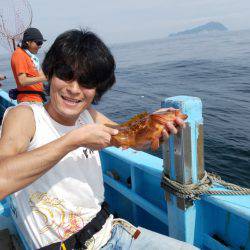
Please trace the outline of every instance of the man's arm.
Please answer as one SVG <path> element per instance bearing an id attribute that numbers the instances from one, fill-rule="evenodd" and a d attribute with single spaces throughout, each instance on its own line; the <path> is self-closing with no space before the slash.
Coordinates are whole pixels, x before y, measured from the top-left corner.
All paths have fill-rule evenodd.
<path id="1" fill-rule="evenodd" d="M 2 133 L 0 141 L 0 169 L 1 173 L 0 178 L 0 199 L 26 186 L 34 181 L 47 171 L 67 153 L 71 149 L 64 146 L 66 143 L 64 138 L 59 139 L 51 143 L 37 149 L 28 152 L 26 151 L 33 136 L 35 131 L 35 124 L 33 112 L 28 106 L 19 106 L 9 111 L 4 121 L 2 129 Z"/>
<path id="2" fill-rule="evenodd" d="M 110 125 L 116 127 L 114 126 L 118 125 L 117 123 L 111 120 L 101 113 L 91 107 L 89 107 L 88 110 L 93 119 L 95 123 L 103 124 L 104 125 Z"/>
<path id="3" fill-rule="evenodd" d="M 29 71 L 30 65 L 27 61 L 23 55 L 23 53 L 19 53 L 15 51 L 12 56 L 11 61 L 11 65 L 13 73 L 17 75 L 18 80 L 22 86 L 26 86 L 36 84 L 34 83 L 42 82 L 46 81 L 46 78 L 42 70 L 39 71 L 39 75 L 35 77 L 31 77 L 27 76 L 27 74 Z"/>
<path id="4" fill-rule="evenodd" d="M 108 146 L 110 143 L 111 134 L 117 133 L 117 131 L 99 124 L 93 124 L 85 125 L 80 128 L 70 132 L 60 138 L 33 150 L 27 152 L 27 149 L 35 133 L 35 124 L 33 112 L 28 106 L 19 106 L 9 111 L 4 121 L 2 129 L 2 135 L 0 141 L 0 200 L 8 195 L 21 189 L 33 182 L 48 171 L 68 153 L 73 150 L 81 146 L 88 147 L 94 149 L 100 149 Z"/>
<path id="5" fill-rule="evenodd" d="M 119 127 L 119 124 L 111 120 L 101 113 L 91 107 L 89 107 L 88 110 L 92 117 L 95 122 L 98 123 L 106 125 L 114 128 Z M 175 123 L 176 124 L 170 123 L 165 124 L 166 128 L 163 132 L 163 136 L 166 138 L 168 138 L 170 133 L 175 134 L 177 133 L 177 126 L 181 127 L 185 127 L 185 122 L 179 118 L 176 118 Z M 154 112 L 160 112 L 165 111 L 168 109 L 174 109 L 172 108 L 161 108 Z"/>
<path id="6" fill-rule="evenodd" d="M 21 85 L 23 86 L 27 86 L 32 85 L 39 82 L 43 82 L 47 80 L 42 71 L 40 71 L 39 74 L 39 76 L 35 77 L 29 77 L 25 74 L 27 73 L 22 73 L 18 75 L 18 79 Z"/>
<path id="7" fill-rule="evenodd" d="M 102 114 L 91 107 L 89 107 L 88 110 L 90 113 L 94 121 L 97 123 L 103 124 L 109 127 L 119 129 L 119 124 L 116 123 L 111 120 Z M 163 140 L 167 140 L 169 138 L 170 134 L 177 134 L 178 130 L 178 127 L 183 128 L 181 127 L 185 127 L 185 123 L 182 119 L 178 118 L 176 118 L 175 121 L 175 123 L 170 122 L 166 124 L 165 123 L 165 128 L 162 132 L 162 136 Z M 149 148 L 150 144 L 145 144 L 145 145 L 137 147 L 130 147 L 133 148 L 135 150 L 147 150 L 145 149 Z M 157 110 L 156 109 L 155 113 L 173 109 L 174 108 L 162 108 Z"/>

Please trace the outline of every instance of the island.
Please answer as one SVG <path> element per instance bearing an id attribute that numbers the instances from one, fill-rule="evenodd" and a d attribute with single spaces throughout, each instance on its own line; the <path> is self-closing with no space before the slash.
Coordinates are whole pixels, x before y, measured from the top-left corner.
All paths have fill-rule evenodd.
<path id="1" fill-rule="evenodd" d="M 179 32 L 175 33 L 173 33 L 169 34 L 169 37 L 185 35 L 195 34 L 203 32 L 218 31 L 228 31 L 228 29 L 222 24 L 218 22 L 210 22 L 205 24 L 194 28 Z"/>

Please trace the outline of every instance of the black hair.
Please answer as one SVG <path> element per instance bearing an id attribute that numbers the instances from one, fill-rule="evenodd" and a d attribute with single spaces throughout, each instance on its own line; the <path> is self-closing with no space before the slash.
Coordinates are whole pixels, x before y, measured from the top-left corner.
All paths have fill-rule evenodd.
<path id="1" fill-rule="evenodd" d="M 69 30 L 58 36 L 46 54 L 42 66 L 43 71 L 49 83 L 54 75 L 55 76 L 63 80 L 68 81 L 77 80 L 80 85 L 89 88 L 96 88 L 96 95 L 92 103 L 97 104 L 105 92 L 115 84 L 115 61 L 110 51 L 100 38 L 95 34 L 89 31 L 83 30 Z"/>
<path id="2" fill-rule="evenodd" d="M 21 47 L 23 49 L 28 49 L 29 45 L 28 47 L 27 41 L 22 40 L 20 48 Z"/>

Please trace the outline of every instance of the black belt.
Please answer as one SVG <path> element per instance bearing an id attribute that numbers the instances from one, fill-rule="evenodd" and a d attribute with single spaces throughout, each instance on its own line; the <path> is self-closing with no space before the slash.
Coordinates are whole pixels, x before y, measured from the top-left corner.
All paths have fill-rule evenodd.
<path id="1" fill-rule="evenodd" d="M 85 245 L 86 241 L 92 238 L 94 234 L 101 230 L 106 221 L 110 214 L 108 210 L 108 203 L 104 202 L 101 209 L 93 219 L 77 233 L 72 235 L 66 240 L 63 243 L 66 249 L 68 250 L 72 250 L 72 249 L 76 250 L 87 249 Z M 58 250 L 61 248 L 62 242 L 52 243 L 51 245 L 40 248 L 40 250 Z"/>
<path id="2" fill-rule="evenodd" d="M 16 100 L 18 95 L 21 94 L 36 94 L 40 96 L 43 100 L 43 102 L 46 102 L 47 101 L 45 93 L 41 91 L 29 90 L 22 90 L 24 91 L 19 90 L 16 88 L 14 89 L 10 89 L 9 92 L 9 97 L 14 100 Z"/>
<path id="3" fill-rule="evenodd" d="M 18 94 L 36 94 L 40 96 L 43 100 L 43 102 L 46 102 L 47 101 L 45 93 L 41 91 L 19 91 L 18 89 Z"/>

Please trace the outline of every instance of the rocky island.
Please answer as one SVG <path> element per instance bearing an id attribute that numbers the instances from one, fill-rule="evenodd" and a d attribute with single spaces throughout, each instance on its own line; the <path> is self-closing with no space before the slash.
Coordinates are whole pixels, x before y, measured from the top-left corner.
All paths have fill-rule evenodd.
<path id="1" fill-rule="evenodd" d="M 179 32 L 175 33 L 171 33 L 169 36 L 169 37 L 176 36 L 186 35 L 195 34 L 203 32 L 218 31 L 228 31 L 228 29 L 222 24 L 218 22 L 210 22 L 205 24 L 194 28 Z"/>

